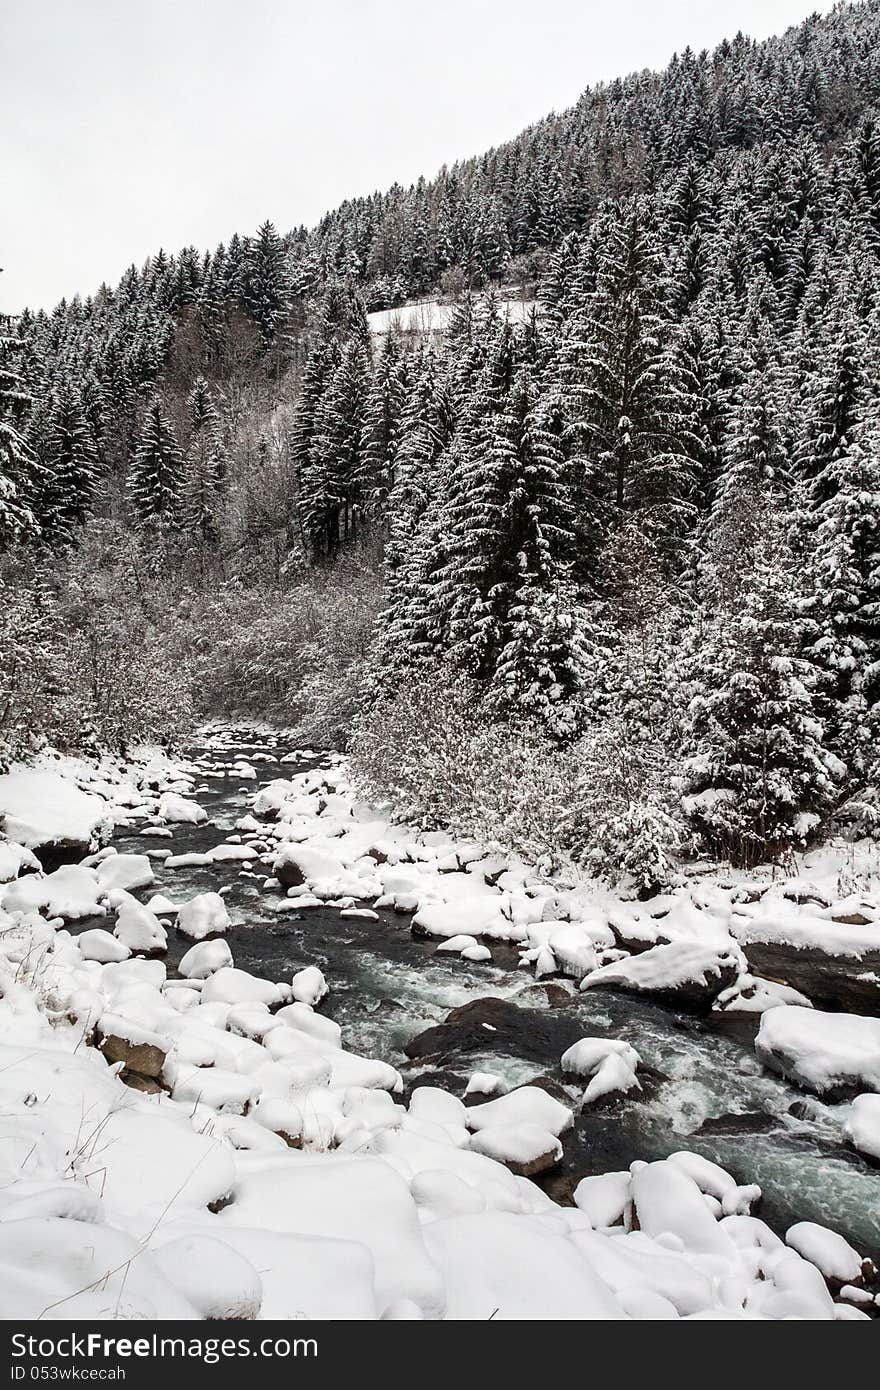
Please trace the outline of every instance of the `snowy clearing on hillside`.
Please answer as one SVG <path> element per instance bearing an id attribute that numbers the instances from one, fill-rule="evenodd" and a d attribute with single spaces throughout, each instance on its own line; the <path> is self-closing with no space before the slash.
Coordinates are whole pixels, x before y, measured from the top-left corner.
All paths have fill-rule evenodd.
<path id="1" fill-rule="evenodd" d="M 412 335 L 441 335 L 448 330 L 457 306 L 452 303 L 444 303 L 434 299 L 405 304 L 394 308 L 375 311 L 366 315 L 371 334 L 383 335 L 393 331 Z M 504 298 L 496 301 L 499 315 L 513 323 L 527 322 L 532 314 L 539 306 L 536 300 Z"/>

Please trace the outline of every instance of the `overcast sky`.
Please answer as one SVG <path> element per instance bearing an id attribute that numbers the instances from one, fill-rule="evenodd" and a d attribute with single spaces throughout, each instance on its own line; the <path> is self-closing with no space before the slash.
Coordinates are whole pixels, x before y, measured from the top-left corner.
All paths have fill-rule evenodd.
<path id="1" fill-rule="evenodd" d="M 663 66 L 676 49 L 710 46 L 739 29 L 761 38 L 830 5 L 802 0 L 405 0 L 0 0 L 0 309 L 49 306 L 65 295 L 90 292 L 158 249 L 207 248 L 270 217 L 281 229 L 310 223 L 344 198 L 435 173 L 442 163 L 480 152 L 549 112 L 570 106 L 586 85 L 640 68 Z"/>

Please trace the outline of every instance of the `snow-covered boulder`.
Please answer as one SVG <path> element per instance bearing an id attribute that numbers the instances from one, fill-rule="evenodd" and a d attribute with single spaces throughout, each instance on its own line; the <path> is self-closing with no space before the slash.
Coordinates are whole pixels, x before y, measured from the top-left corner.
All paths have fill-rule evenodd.
<path id="1" fill-rule="evenodd" d="M 188 950 L 181 959 L 178 966 L 179 974 L 187 979 L 206 979 L 218 971 L 233 964 L 232 953 L 228 944 L 224 939 L 220 938 L 197 943 Z"/>
<path id="2" fill-rule="evenodd" d="M 880 1094 L 867 1093 L 856 1097 L 853 1101 L 845 1125 L 845 1132 L 852 1146 L 865 1156 L 880 1163 Z"/>
<path id="3" fill-rule="evenodd" d="M 525 1177 L 530 1177 L 552 1169 L 561 1161 L 563 1150 L 560 1140 L 540 1125 L 528 1122 L 493 1125 L 479 1131 L 470 1138 L 470 1149 L 504 1164 L 515 1174 Z"/>
<path id="4" fill-rule="evenodd" d="M 599 967 L 581 981 L 581 990 L 603 987 L 648 995 L 693 1007 L 709 1007 L 719 993 L 733 985 L 740 971 L 741 959 L 733 941 L 727 945 L 683 939 L 652 948 L 637 955 Z"/>
<path id="5" fill-rule="evenodd" d="M 106 963 L 118 962 L 128 959 L 131 953 L 128 947 L 121 941 L 105 930 L 101 929 L 93 929 L 80 933 L 76 939 L 79 949 L 84 959 Z"/>
<path id="6" fill-rule="evenodd" d="M 816 1223 L 805 1221 L 791 1226 L 786 1233 L 786 1244 L 798 1252 L 803 1258 L 818 1268 L 826 1280 L 835 1285 L 851 1284 L 862 1279 L 862 1258 L 842 1236 Z"/>
<path id="7" fill-rule="evenodd" d="M 115 853 L 107 855 L 95 868 L 99 884 L 103 891 L 118 889 L 130 891 L 150 885 L 154 879 L 154 871 L 149 858 L 145 855 Z"/>
<path id="8" fill-rule="evenodd" d="M 33 852 L 24 846 L 13 841 L 0 839 L 0 884 L 7 883 L 16 878 L 23 872 L 40 872 L 42 867 L 39 860 Z"/>
<path id="9" fill-rule="evenodd" d="M 763 1014 L 755 1045 L 759 1060 L 797 1084 L 828 1098 L 841 1097 L 854 1090 L 880 1091 L 880 1019 L 842 1013 L 832 1013 L 786 1005 Z"/>
<path id="10" fill-rule="evenodd" d="M 167 823 L 191 824 L 195 825 L 203 823 L 209 819 L 206 810 L 195 801 L 170 791 L 162 794 L 158 804 L 158 816 Z"/>
<path id="11" fill-rule="evenodd" d="M 51 847 L 55 850 L 88 852 L 109 835 L 108 803 L 101 797 L 84 792 L 69 778 L 49 767 L 14 766 L 10 771 L 0 776 L 0 827 L 10 839 L 32 850 Z"/>
<path id="12" fill-rule="evenodd" d="M 134 954 L 147 956 L 160 954 L 167 949 L 167 933 L 155 914 L 124 890 L 113 890 L 108 897 L 109 904 L 116 909 L 117 913 L 113 934 L 120 941 Z"/>
<path id="13" fill-rule="evenodd" d="M 316 966 L 308 966 L 292 975 L 291 986 L 294 1000 L 302 1004 L 306 1004 L 313 1007 L 326 997 L 329 992 L 323 973 Z"/>
<path id="14" fill-rule="evenodd" d="M 16 1320 L 36 1320 L 45 1314 L 66 1320 L 97 1321 L 110 1319 L 141 1320 L 195 1320 L 201 1315 L 165 1274 L 135 1236 L 108 1226 L 68 1219 L 36 1218 L 3 1222 L 3 1238 L 0 1250 L 0 1281 L 4 1290 L 4 1317 Z"/>
<path id="15" fill-rule="evenodd" d="M 223 898 L 218 892 L 206 892 L 197 895 L 179 907 L 176 924 L 179 932 L 188 939 L 198 942 L 225 933 L 230 925 L 230 917 Z"/>
<path id="16" fill-rule="evenodd" d="M 284 779 L 274 779 L 261 788 L 253 801 L 253 811 L 255 816 L 273 817 L 277 815 L 286 800 L 291 797 L 297 795 L 297 788 L 292 782 Z"/>
<path id="17" fill-rule="evenodd" d="M 152 1252 L 156 1263 L 166 1276 L 188 1299 L 204 1318 L 211 1320 L 256 1319 L 259 1315 L 263 1294 L 261 1278 L 249 1260 L 226 1242 L 206 1234 L 194 1234 L 173 1239 Z"/>
<path id="18" fill-rule="evenodd" d="M 425 1243 L 447 1287 L 447 1318 L 451 1320 L 499 1321 L 618 1320 L 625 1316 L 619 1301 L 574 1246 L 563 1229 L 507 1212 L 495 1211 L 435 1221 L 425 1226 Z"/>
<path id="19" fill-rule="evenodd" d="M 444 1310 L 443 1282 L 425 1247 L 421 1224 L 407 1182 L 387 1163 L 379 1158 L 297 1155 L 292 1162 L 265 1165 L 260 1171 L 243 1173 L 235 1187 L 235 1201 L 217 1215 L 218 1235 L 228 1227 L 260 1227 L 272 1231 L 357 1241 L 370 1251 L 374 1261 L 377 1302 L 382 1310 L 397 1299 L 410 1298 L 428 1317 L 440 1317 Z"/>
<path id="20" fill-rule="evenodd" d="M 573 1127 L 574 1119 L 573 1112 L 541 1088 L 526 1085 L 481 1104 L 467 1108 L 467 1125 L 472 1131 L 477 1132 L 498 1125 L 510 1126 L 527 1123 L 540 1127 L 556 1137 Z"/>
<path id="21" fill-rule="evenodd" d="M 290 989 L 233 967 L 225 966 L 214 972 L 207 978 L 202 991 L 202 1003 L 219 1002 L 229 1004 L 248 1002 L 263 1002 L 270 1007 L 290 1001 Z"/>
<path id="22" fill-rule="evenodd" d="M 158 1078 L 162 1073 L 169 1045 L 164 1037 L 121 1015 L 107 1012 L 101 1016 L 97 1031 L 100 1047 L 108 1062 L 122 1063 L 125 1068 L 145 1077 Z"/>
<path id="23" fill-rule="evenodd" d="M 104 891 L 100 886 L 95 869 L 81 865 L 63 865 L 47 876 L 31 875 L 13 881 L 0 889 L 0 907 L 7 912 L 39 912 L 51 917 L 63 917 L 67 922 L 103 914 L 104 908 L 101 901 Z"/>

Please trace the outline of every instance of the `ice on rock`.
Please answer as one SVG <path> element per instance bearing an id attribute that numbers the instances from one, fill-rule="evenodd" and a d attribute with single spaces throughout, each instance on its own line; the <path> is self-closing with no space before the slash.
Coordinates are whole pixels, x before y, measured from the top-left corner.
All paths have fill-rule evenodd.
<path id="1" fill-rule="evenodd" d="M 308 966 L 293 974 L 291 981 L 291 988 L 295 1002 L 312 1006 L 317 1004 L 328 995 L 329 990 L 322 972 L 316 966 Z"/>
<path id="2" fill-rule="evenodd" d="M 232 952 L 227 942 L 221 938 L 197 943 L 188 950 L 180 960 L 178 968 L 179 973 L 186 978 L 204 980 L 218 971 L 233 964 Z"/>
<path id="3" fill-rule="evenodd" d="M 880 1094 L 867 1093 L 854 1098 L 845 1125 L 845 1132 L 852 1146 L 869 1158 L 880 1162 Z"/>
<path id="4" fill-rule="evenodd" d="M 472 936 L 461 934 L 441 941 L 435 948 L 435 953 L 462 953 L 466 948 L 474 947 L 478 945 L 476 938 Z"/>
<path id="5" fill-rule="evenodd" d="M 154 873 L 151 862 L 146 855 L 114 853 L 102 859 L 96 869 L 99 885 L 103 891 L 118 889 L 130 891 L 147 886 L 154 881 Z"/>
<path id="6" fill-rule="evenodd" d="M 213 1320 L 254 1319 L 259 1316 L 263 1295 L 262 1282 L 258 1273 L 248 1259 L 225 1242 L 205 1234 L 193 1234 L 168 1241 L 152 1251 L 157 1266 L 198 1311 L 203 1318 Z"/>
<path id="7" fill-rule="evenodd" d="M 208 938 L 224 933 L 231 924 L 229 914 L 222 896 L 216 892 L 205 892 L 180 905 L 177 916 L 177 929 L 184 936 L 196 942 L 201 942 Z"/>
<path id="8" fill-rule="evenodd" d="M 817 1094 L 830 1096 L 852 1089 L 880 1091 L 880 1019 L 843 1013 L 830 1013 L 794 1006 L 786 1006 L 763 1013 L 755 1045 L 757 1055 L 763 1063 Z"/>
<path id="9" fill-rule="evenodd" d="M 161 819 L 169 823 L 188 824 L 198 825 L 207 821 L 208 815 L 204 808 L 195 801 L 170 791 L 162 794 L 158 804 L 158 814 Z"/>
<path id="10" fill-rule="evenodd" d="M 551 921 L 540 924 L 544 949 L 550 951 L 555 966 L 564 974 L 578 981 L 598 967 L 598 958 L 596 950 L 596 930 L 593 925 L 580 922 L 570 923 L 556 923 Z M 607 928 L 602 927 L 599 932 L 611 936 Z"/>
<path id="11" fill-rule="evenodd" d="M 443 1283 L 426 1250 L 417 1210 L 408 1185 L 388 1164 L 376 1158 L 302 1154 L 283 1164 L 267 1163 L 260 1171 L 242 1173 L 235 1187 L 235 1201 L 217 1216 L 218 1231 L 230 1226 L 258 1228 L 358 1242 L 370 1252 L 374 1260 L 377 1304 L 380 1311 L 397 1299 L 410 1298 L 429 1317 L 440 1317 L 445 1309 Z"/>
<path id="12" fill-rule="evenodd" d="M 476 944 L 465 948 L 460 953 L 462 958 L 472 962 L 480 963 L 492 960 L 492 954 L 487 946 L 480 944 Z"/>
<path id="13" fill-rule="evenodd" d="M 851 1283 L 862 1278 L 862 1258 L 842 1236 L 816 1223 L 804 1221 L 791 1226 L 786 1233 L 786 1244 L 796 1251 L 805 1260 L 817 1268 L 825 1279 L 841 1284 Z"/>
<path id="14" fill-rule="evenodd" d="M 541 1088 L 527 1085 L 523 1086 L 482 1104 L 470 1107 L 466 1111 L 468 1127 L 475 1132 L 497 1125 L 507 1126 L 528 1123 L 538 1126 L 557 1137 L 572 1127 L 574 1122 L 573 1112 Z"/>
<path id="15" fill-rule="evenodd" d="M 104 963 L 120 962 L 127 959 L 131 953 L 128 946 L 105 930 L 96 928 L 80 933 L 76 939 L 80 952 L 84 959 Z"/>

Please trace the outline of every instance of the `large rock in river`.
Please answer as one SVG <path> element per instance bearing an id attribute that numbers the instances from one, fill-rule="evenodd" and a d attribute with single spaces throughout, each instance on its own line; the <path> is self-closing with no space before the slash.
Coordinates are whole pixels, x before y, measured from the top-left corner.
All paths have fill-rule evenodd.
<path id="1" fill-rule="evenodd" d="M 755 1045 L 756 1053 L 762 1062 L 797 1084 L 829 1100 L 842 1099 L 858 1092 L 880 1092 L 880 1020 L 851 1014 L 822 1012 L 797 1006 L 780 1006 L 763 1014 Z"/>
<path id="2" fill-rule="evenodd" d="M 656 947 L 594 970 L 580 983 L 581 990 L 602 987 L 650 996 L 679 1006 L 708 1009 L 718 994 L 732 985 L 740 973 L 742 961 L 734 942 L 727 945 L 689 940 L 680 940 Z"/>
<path id="3" fill-rule="evenodd" d="M 492 997 L 472 1001 L 450 1012 L 443 1023 L 427 1029 L 409 1041 L 405 1047 L 406 1055 L 412 1059 L 457 1057 L 490 1053 L 505 1056 L 513 1056 L 544 1065 L 549 1057 L 556 1058 L 582 1036 L 582 1025 L 566 1016 L 564 1011 L 521 1007 L 509 1000 Z"/>

